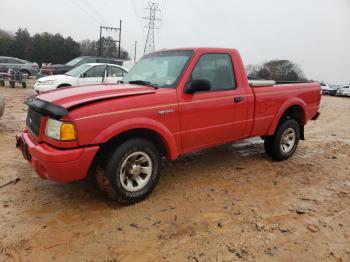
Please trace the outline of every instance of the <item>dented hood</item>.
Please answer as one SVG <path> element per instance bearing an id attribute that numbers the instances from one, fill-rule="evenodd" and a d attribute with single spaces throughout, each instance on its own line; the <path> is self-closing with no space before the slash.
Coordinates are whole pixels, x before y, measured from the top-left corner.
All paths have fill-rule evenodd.
<path id="1" fill-rule="evenodd" d="M 36 98 L 53 104 L 58 105 L 66 109 L 93 102 L 98 101 L 121 97 L 130 96 L 135 96 L 139 95 L 155 93 L 155 91 L 152 87 L 132 85 L 122 84 L 114 85 L 116 84 L 110 85 L 91 85 L 79 87 L 74 87 L 60 88 L 60 89 L 44 93 L 37 95 Z"/>

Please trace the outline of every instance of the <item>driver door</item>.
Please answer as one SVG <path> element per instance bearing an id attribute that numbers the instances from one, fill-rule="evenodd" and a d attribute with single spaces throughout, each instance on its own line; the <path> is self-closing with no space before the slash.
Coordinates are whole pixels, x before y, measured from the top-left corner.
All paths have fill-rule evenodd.
<path id="1" fill-rule="evenodd" d="M 224 143 L 242 137 L 244 126 L 243 121 L 246 119 L 247 105 L 246 101 L 242 100 L 235 102 L 235 96 L 241 97 L 243 91 L 236 85 L 234 70 L 231 55 L 224 53 L 209 53 L 201 55 L 195 66 L 188 82 L 195 80 L 204 79 L 209 81 L 211 85 L 211 90 L 192 94 L 188 94 L 182 93 L 179 98 L 179 102 L 181 131 L 182 149 L 184 153 L 202 149 L 214 145 Z"/>
<path id="2" fill-rule="evenodd" d="M 106 74 L 106 65 L 98 65 L 92 67 L 86 71 L 79 77 L 78 81 L 78 85 L 82 85 L 97 84 L 102 84 L 103 78 L 105 78 Z"/>

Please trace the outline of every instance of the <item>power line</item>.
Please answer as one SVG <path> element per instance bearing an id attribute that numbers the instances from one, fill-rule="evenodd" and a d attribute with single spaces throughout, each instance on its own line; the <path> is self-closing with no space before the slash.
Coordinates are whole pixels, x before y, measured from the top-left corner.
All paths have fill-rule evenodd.
<path id="1" fill-rule="evenodd" d="M 91 15 L 76 2 L 75 1 L 75 0 L 70 1 L 80 10 L 86 14 L 88 16 L 97 22 L 97 24 L 100 24 L 100 21 L 93 16 Z"/>
<path id="2" fill-rule="evenodd" d="M 85 0 L 85 2 L 84 2 L 89 9 L 91 9 L 94 14 L 96 14 L 96 16 L 100 18 L 102 22 L 103 21 L 106 25 L 107 23 L 107 22 L 104 17 L 89 1 L 90 0 Z"/>
<path id="3" fill-rule="evenodd" d="M 141 32 L 143 32 L 143 25 L 139 15 L 138 9 L 136 4 L 134 0 L 131 1 L 134 12 L 134 13 L 139 24 L 141 29 Z"/>

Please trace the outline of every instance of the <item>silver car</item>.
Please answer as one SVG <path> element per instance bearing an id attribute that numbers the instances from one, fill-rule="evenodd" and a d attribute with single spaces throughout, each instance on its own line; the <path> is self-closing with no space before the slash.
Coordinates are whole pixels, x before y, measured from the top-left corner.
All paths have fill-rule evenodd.
<path id="1" fill-rule="evenodd" d="M 24 60 L 16 58 L 3 56 L 0 56 L 0 67 L 13 68 L 19 68 L 20 70 L 20 72 L 28 74 L 28 76 L 34 76 L 38 73 L 39 69 L 38 64 L 34 63 Z"/>
<path id="2" fill-rule="evenodd" d="M 5 101 L 3 96 L 1 94 L 0 97 L 0 116 L 1 118 L 4 112 L 5 106 Z"/>

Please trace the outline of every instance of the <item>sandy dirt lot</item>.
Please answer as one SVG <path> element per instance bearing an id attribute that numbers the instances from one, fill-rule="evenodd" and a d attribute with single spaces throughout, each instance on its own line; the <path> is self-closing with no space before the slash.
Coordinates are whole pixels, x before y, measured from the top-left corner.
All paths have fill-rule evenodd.
<path id="1" fill-rule="evenodd" d="M 0 119 L 0 186 L 19 177 L 19 182 L 0 188 L 0 261 L 241 261 L 350 261 L 350 98 L 323 97 L 320 119 L 306 126 L 306 140 L 301 143 L 296 153 L 290 160 L 283 162 L 273 162 L 264 155 L 262 140 L 251 140 L 221 147 L 186 156 L 174 162 L 165 162 L 160 183 L 148 199 L 132 206 L 120 206 L 104 197 L 91 183 L 83 182 L 66 185 L 43 180 L 36 177 L 15 147 L 15 135 L 25 127 L 26 107 L 23 102 L 33 89 L 0 87 L 0 92 L 5 95 L 7 105 L 5 116 Z"/>

